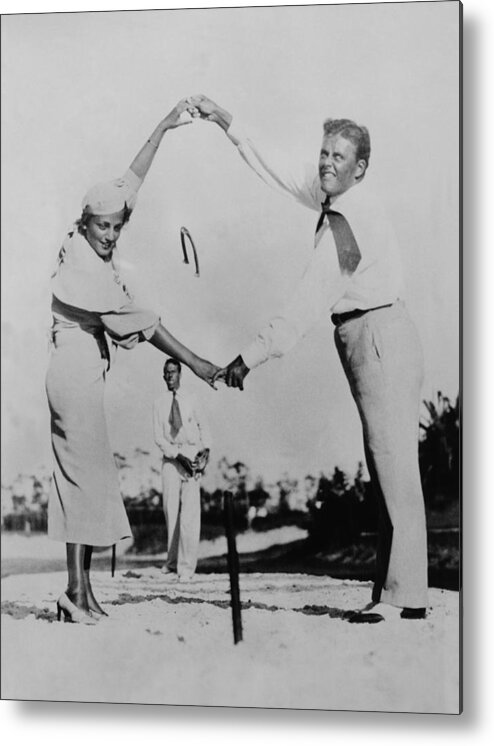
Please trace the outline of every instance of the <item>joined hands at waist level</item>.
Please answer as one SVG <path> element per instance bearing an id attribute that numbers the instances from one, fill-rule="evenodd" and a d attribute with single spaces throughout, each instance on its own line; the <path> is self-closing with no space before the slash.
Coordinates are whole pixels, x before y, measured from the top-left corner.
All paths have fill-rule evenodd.
<path id="1" fill-rule="evenodd" d="M 239 355 L 227 366 L 216 372 L 213 377 L 213 384 L 219 380 L 223 380 L 228 387 L 240 388 L 238 389 L 243 390 L 243 382 L 250 369 L 245 364 L 241 356 Z"/>

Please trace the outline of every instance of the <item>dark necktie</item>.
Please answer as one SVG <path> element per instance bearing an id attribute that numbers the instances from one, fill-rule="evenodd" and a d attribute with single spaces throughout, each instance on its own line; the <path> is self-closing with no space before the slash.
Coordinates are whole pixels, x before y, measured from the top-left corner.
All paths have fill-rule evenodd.
<path id="1" fill-rule="evenodd" d="M 173 398 L 169 416 L 170 431 L 172 438 L 175 438 L 182 426 L 182 420 L 179 406 L 178 402 L 176 398 L 176 392 L 173 392 Z"/>
<path id="2" fill-rule="evenodd" d="M 330 208 L 330 199 L 328 195 L 322 205 L 322 211 L 317 224 L 316 234 L 320 229 L 327 214 L 329 223 L 336 245 L 340 269 L 343 274 L 350 275 L 354 273 L 361 259 L 361 253 L 349 224 L 344 216 L 340 213 L 335 211 Z"/>

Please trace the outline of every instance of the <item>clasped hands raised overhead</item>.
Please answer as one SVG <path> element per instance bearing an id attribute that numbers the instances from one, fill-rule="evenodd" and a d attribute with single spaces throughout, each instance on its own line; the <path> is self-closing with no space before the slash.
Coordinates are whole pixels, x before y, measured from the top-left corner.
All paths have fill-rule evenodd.
<path id="1" fill-rule="evenodd" d="M 202 94 L 197 94 L 184 99 L 180 103 L 185 106 L 185 109 L 193 119 L 201 119 L 213 122 L 217 124 L 226 130 L 229 126 L 232 118 L 230 114 L 209 98 Z M 216 372 L 213 376 L 211 382 L 214 388 L 215 381 L 222 381 L 229 387 L 238 388 L 243 391 L 243 382 L 250 369 L 245 364 L 240 354 L 230 364 Z"/>

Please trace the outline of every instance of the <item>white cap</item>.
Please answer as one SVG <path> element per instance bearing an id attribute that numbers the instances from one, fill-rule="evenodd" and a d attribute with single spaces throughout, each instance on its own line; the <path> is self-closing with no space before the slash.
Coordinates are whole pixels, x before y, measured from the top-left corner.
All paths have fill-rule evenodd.
<path id="1" fill-rule="evenodd" d="M 126 204 L 131 211 L 136 203 L 137 193 L 128 180 L 122 177 L 111 181 L 98 183 L 89 189 L 82 202 L 82 209 L 88 209 L 94 215 L 107 215 L 115 213 L 123 209 Z"/>

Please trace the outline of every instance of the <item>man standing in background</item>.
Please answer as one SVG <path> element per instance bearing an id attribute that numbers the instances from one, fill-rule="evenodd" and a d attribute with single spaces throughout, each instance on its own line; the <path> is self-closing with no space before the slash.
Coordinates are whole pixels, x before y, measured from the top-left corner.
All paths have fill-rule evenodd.
<path id="1" fill-rule="evenodd" d="M 167 389 L 155 401 L 153 411 L 154 438 L 163 455 L 162 470 L 163 506 L 167 528 L 167 561 L 162 572 L 181 582 L 191 582 L 196 568 L 200 533 L 201 512 L 200 495 L 200 478 L 208 464 L 211 441 L 209 429 L 195 396 L 181 388 L 181 363 L 171 357 L 164 365 L 163 374 Z"/>
<path id="2" fill-rule="evenodd" d="M 367 129 L 346 118 L 325 120 L 318 164 L 299 168 L 290 154 L 279 154 L 275 147 L 264 147 L 247 135 L 231 114 L 204 95 L 189 97 L 190 113 L 220 125 L 246 162 L 264 182 L 318 213 L 312 255 L 304 274 L 284 308 L 228 366 L 215 375 L 215 381 L 222 377 L 228 386 L 243 389 L 244 378 L 252 368 L 288 352 L 324 314 L 332 319 L 337 350 L 362 422 L 366 460 L 380 509 L 375 583 L 371 603 L 348 619 L 355 623 L 373 623 L 395 618 L 424 619 L 427 605 L 427 550 L 425 512 L 418 461 L 419 411 L 423 369 L 422 352 L 416 329 L 403 303 L 403 285 L 398 245 L 382 203 L 364 183 L 370 157 L 370 138 Z"/>

